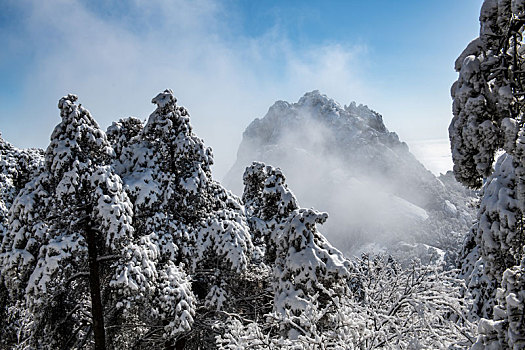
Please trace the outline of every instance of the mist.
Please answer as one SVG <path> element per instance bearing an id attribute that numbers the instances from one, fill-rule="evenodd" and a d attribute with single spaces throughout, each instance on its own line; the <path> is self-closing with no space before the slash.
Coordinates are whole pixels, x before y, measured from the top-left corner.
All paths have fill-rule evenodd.
<path id="1" fill-rule="evenodd" d="M 120 118 L 132 116 L 145 120 L 155 107 L 149 101 L 159 92 L 169 88 L 173 90 L 180 104 L 188 108 L 195 131 L 214 151 L 214 175 L 220 179 L 235 160 L 235 152 L 241 140 L 242 130 L 255 115 L 262 114 L 270 103 L 281 98 L 296 98 L 307 89 L 322 88 L 338 95 L 340 91 L 351 91 L 363 98 L 371 93 L 360 73 L 365 70 L 362 63 L 366 50 L 365 45 L 321 43 L 296 50 L 281 30 L 275 28 L 256 37 L 239 36 L 235 31 L 238 19 L 219 2 L 203 0 L 194 2 L 157 0 L 129 2 L 129 7 L 121 9 L 114 5 L 97 3 L 105 12 L 86 1 L 50 1 L 26 1 L 16 6 L 22 18 L 16 33 L 8 33 L 4 39 L 8 48 L 17 48 L 20 42 L 31 42 L 35 45 L 19 48 L 20 57 L 33 57 L 34 63 L 26 65 L 14 84 L 24 92 L 19 99 L 0 100 L 0 114 L 3 137 L 19 147 L 47 147 L 53 127 L 60 121 L 56 103 L 65 94 L 74 93 L 104 129 Z M 23 58 L 13 58 L 13 68 Z"/>
<path id="2" fill-rule="evenodd" d="M 316 92 L 308 93 L 296 104 L 279 101 L 272 106 L 264 118 L 255 120 L 245 131 L 243 140 L 239 148 L 237 162 L 227 175 L 224 183 L 240 196 L 242 192 L 242 171 L 253 161 L 261 161 L 282 169 L 290 189 L 294 192 L 301 207 L 310 207 L 329 214 L 329 218 L 321 230 L 333 244 L 348 254 L 357 254 L 364 246 L 381 248 L 391 246 L 402 241 L 410 243 L 425 242 L 436 223 L 435 219 L 436 213 L 442 211 L 448 198 L 443 184 L 411 154 L 407 145 L 399 140 L 397 135 L 387 130 L 380 115 L 363 106 L 354 105 L 342 107 L 334 101 Z"/>
<path id="3" fill-rule="evenodd" d="M 344 160 L 337 156 L 328 154 L 321 151 L 307 154 L 305 150 L 297 150 L 295 160 L 290 162 L 285 159 L 271 159 L 272 164 L 281 167 L 288 181 L 289 186 L 296 195 L 301 206 L 310 208 L 329 213 L 329 218 L 321 229 L 332 243 L 345 252 L 354 254 L 362 245 L 369 243 L 376 243 L 380 246 L 387 245 L 399 240 L 414 242 L 419 229 L 421 230 L 428 215 L 424 209 L 392 193 L 402 192 L 388 177 L 376 174 L 372 177 L 366 177 L 367 169 L 374 164 L 345 164 Z"/>
<path id="4" fill-rule="evenodd" d="M 343 246 L 355 246 L 354 237 L 362 237 L 361 241 L 387 241 L 397 235 L 409 239 L 424 217 L 428 198 L 440 198 L 438 186 L 428 194 L 400 180 L 410 175 L 415 170 L 400 166 L 407 174 L 399 173 L 395 164 L 388 165 L 389 159 L 400 159 L 396 153 L 403 152 L 402 145 L 375 150 L 392 156 L 372 159 L 366 153 L 370 148 L 326 146 L 335 137 L 331 128 L 322 128 L 313 115 L 303 118 L 309 126 L 281 132 L 279 142 L 257 145 L 242 144 L 247 154 L 260 156 L 235 161 L 236 151 L 242 141 L 242 132 L 255 117 L 264 115 L 269 105 L 279 99 L 296 100 L 306 91 L 318 89 L 343 103 L 353 99 L 384 111 L 387 116 L 386 124 L 405 139 L 422 140 L 445 136 L 450 113 L 448 89 L 420 89 L 423 95 L 408 104 L 395 92 L 415 89 L 414 82 L 400 90 L 401 80 L 381 80 L 373 72 L 379 65 L 367 42 L 350 37 L 343 43 L 335 41 L 314 41 L 299 46 L 279 24 L 256 34 L 241 33 L 239 14 L 226 4 L 204 0 L 194 2 L 153 0 L 132 2 L 122 8 L 114 4 L 75 0 L 69 1 L 51 0 L 10 3 L 19 18 L 15 30 L 7 31 L 0 39 L 7 51 L 17 53 L 1 59 L 12 68 L 14 94 L 0 94 L 0 116 L 2 137 L 18 147 L 47 147 L 50 134 L 60 118 L 56 105 L 58 99 L 68 93 L 74 93 L 104 129 L 120 118 L 133 116 L 146 120 L 154 108 L 150 99 L 165 88 L 172 88 L 180 104 L 188 109 L 194 130 L 214 152 L 213 176 L 220 181 L 233 165 L 239 169 L 234 179 L 242 188 L 242 171 L 252 160 L 261 160 L 283 168 L 292 188 L 302 204 L 331 214 L 324 228 L 333 241 L 341 240 Z M 422 147 L 419 156 L 433 155 L 437 149 L 449 149 L 446 142 Z M 438 154 L 439 172 L 450 166 L 450 158 Z M 415 172 L 432 182 L 435 178 L 421 170 L 420 164 Z M 380 170 L 386 166 L 390 169 L 390 173 Z"/>
<path id="5" fill-rule="evenodd" d="M 346 102 L 351 98 L 381 110 L 389 115 L 388 125 L 406 139 L 445 138 L 447 125 L 451 117 L 447 80 L 434 83 L 431 77 L 412 79 L 399 79 L 384 72 L 386 65 L 380 61 L 384 56 L 373 41 L 365 40 L 357 33 L 350 33 L 342 40 L 309 40 L 297 43 L 284 24 L 294 24 L 293 18 L 272 17 L 267 27 L 255 33 L 245 31 L 244 18 L 236 4 L 207 0 L 191 1 L 133 1 L 122 4 L 102 1 L 62 0 L 34 1 L 9 1 L 1 6 L 7 20 L 0 28 L 0 43 L 5 53 L 0 59 L 5 69 L 3 92 L 0 96 L 0 121 L 3 138 L 19 147 L 47 147 L 53 127 L 60 121 L 56 103 L 65 94 L 74 93 L 104 129 L 120 118 L 132 116 L 145 120 L 155 107 L 149 101 L 159 92 L 169 88 L 173 90 L 180 104 L 188 108 L 195 131 L 214 151 L 214 176 L 220 180 L 235 161 L 235 152 L 241 140 L 243 130 L 255 117 L 263 115 L 270 104 L 279 99 L 296 100 L 306 91 L 318 89 L 339 101 Z M 417 89 L 419 96 L 406 104 L 406 96 Z M 408 66 L 421 56 L 412 55 L 402 61 Z M 420 72 L 431 76 L 433 67 Z M 425 50 L 429 54 L 437 49 L 434 45 Z M 456 75 L 450 66 L 450 81 Z"/>

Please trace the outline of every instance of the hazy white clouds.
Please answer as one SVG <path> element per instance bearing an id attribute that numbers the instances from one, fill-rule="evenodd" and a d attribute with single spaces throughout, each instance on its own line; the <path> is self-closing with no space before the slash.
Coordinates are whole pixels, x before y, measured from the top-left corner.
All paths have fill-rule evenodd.
<path id="1" fill-rule="evenodd" d="M 408 142 L 410 150 L 416 157 L 419 160 L 424 164 L 427 169 L 431 171 L 436 175 L 443 174 L 452 169 L 453 165 L 451 154 L 450 141 L 447 139 L 432 139 L 428 140 L 413 140 Z"/>
<path id="2" fill-rule="evenodd" d="M 290 88 L 294 86 L 306 88 L 302 93 L 313 90 L 319 90 L 336 100 L 343 101 L 349 104 L 351 99 L 359 102 L 366 98 L 370 98 L 372 91 L 370 86 L 366 83 L 364 62 L 365 62 L 367 51 L 365 46 L 357 46 L 349 48 L 338 45 L 319 45 L 321 46 L 311 48 L 300 56 L 296 55 L 290 55 L 288 62 L 288 76 Z"/>
<path id="3" fill-rule="evenodd" d="M 214 1 L 132 1 L 124 5 L 102 2 L 82 2 L 71 0 L 47 0 L 18 3 L 24 13 L 21 32 L 13 35 L 30 47 L 31 59 L 24 71 L 23 90 L 24 104 L 15 106 L 0 106 L 0 114 L 5 138 L 20 147 L 37 146 L 46 148 L 50 132 L 60 119 L 56 104 L 59 98 L 68 93 L 78 94 L 81 103 L 88 108 L 103 128 L 119 118 L 133 115 L 145 120 L 153 109 L 149 100 L 164 88 L 171 88 L 180 101 L 190 112 L 195 131 L 215 151 L 215 176 L 221 178 L 232 164 L 245 127 L 256 117 L 262 117 L 275 100 L 296 100 L 306 92 L 316 89 L 343 103 L 354 101 L 369 104 L 371 108 L 377 109 L 373 101 L 380 100 L 381 94 L 367 77 L 369 54 L 366 45 L 326 43 L 297 48 L 277 25 L 258 37 L 249 37 L 238 31 L 238 15 Z M 385 114 L 386 125 L 391 126 L 387 112 L 379 110 Z"/>

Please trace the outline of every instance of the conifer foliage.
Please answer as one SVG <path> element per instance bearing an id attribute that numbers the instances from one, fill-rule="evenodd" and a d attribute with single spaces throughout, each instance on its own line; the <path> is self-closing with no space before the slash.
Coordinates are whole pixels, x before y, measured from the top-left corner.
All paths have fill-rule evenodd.
<path id="1" fill-rule="evenodd" d="M 114 123 L 107 132 L 119 155 L 116 167 L 120 172 L 133 203 L 135 235 L 140 242 L 132 244 L 126 254 L 133 258 L 120 271 L 122 278 L 115 285 L 123 284 L 120 304 L 131 314 L 136 313 L 141 321 L 148 320 L 150 342 L 159 336 L 152 330 L 159 325 L 164 327 L 161 339 L 180 344 L 199 337 L 199 329 L 193 325 L 197 307 L 201 306 L 215 310 L 221 309 L 236 277 L 247 269 L 252 249 L 252 243 L 240 200 L 211 178 L 212 152 L 192 131 L 187 110 L 176 105 L 176 99 L 169 89 L 155 96 L 152 101 L 157 107 L 143 128 L 139 121 L 131 118 Z M 142 309 L 133 311 L 133 307 Z"/>
<path id="2" fill-rule="evenodd" d="M 3 139 L 0 134 L 0 240 L 7 230 L 8 216 L 8 212 L 16 196 L 23 188 L 27 182 L 38 175 L 43 169 L 43 152 L 38 149 L 32 149 L 22 150 L 18 149 Z"/>
<path id="3" fill-rule="evenodd" d="M 105 348 L 104 314 L 110 311 L 111 293 L 108 282 L 114 277 L 115 269 L 120 261 L 120 251 L 129 244 L 133 234 L 131 204 L 124 190 L 121 178 L 112 171 L 111 163 L 114 152 L 105 135 L 86 109 L 75 104 L 76 96 L 68 95 L 59 101 L 62 121 L 55 129 L 45 156 L 45 171 L 28 183 L 15 200 L 9 213 L 9 227 L 2 243 L 2 274 L 12 298 L 23 303 L 29 312 L 25 331 L 29 337 L 30 346 L 38 348 L 80 348 L 93 341 L 97 349 Z"/>
<path id="4" fill-rule="evenodd" d="M 8 213 L 15 198 L 28 181 L 37 176 L 43 169 L 43 151 L 36 149 L 21 150 L 16 148 L 0 137 L 0 244 L 7 231 L 8 225 Z M 17 331 L 20 326 L 20 320 L 22 317 L 20 308 L 7 302 L 9 299 L 7 289 L 0 273 L 0 347 L 6 347 L 16 339 Z"/>
<path id="5" fill-rule="evenodd" d="M 26 349 L 206 349 L 273 348 L 277 349 L 366 348 L 411 345 L 422 334 L 431 334 L 433 340 L 424 344 L 463 344 L 469 339 L 470 329 L 457 314 L 465 308 L 459 300 L 457 282 L 437 267 L 428 273 L 424 268 L 404 270 L 393 261 L 396 271 L 382 265 L 368 270 L 348 260 L 328 242 L 317 228 L 327 220 L 328 214 L 300 207 L 280 169 L 255 161 L 244 173 L 245 191 L 241 200 L 212 178 L 213 152 L 193 132 L 187 110 L 179 105 L 171 90 L 165 90 L 151 100 L 157 106 L 145 123 L 136 118 L 120 119 L 103 132 L 86 109 L 76 103 L 76 95 L 64 96 L 59 102 L 61 121 L 54 130 L 44 159 L 37 150 L 19 151 L 5 143 L 1 143 L 0 204 L 2 242 L 0 260 L 0 347 Z M 519 288 L 522 277 L 517 271 L 504 277 L 508 290 Z M 513 313 L 521 310 L 519 304 L 507 298 L 500 307 Z M 379 322 L 381 337 L 361 331 Z M 401 311 L 386 315 L 380 310 L 386 304 Z M 407 315 L 418 322 L 410 326 L 403 320 Z M 391 289 L 381 287 L 384 283 L 393 284 Z M 445 303 L 436 302 L 442 295 Z"/>
<path id="6" fill-rule="evenodd" d="M 284 176 L 280 170 L 262 163 L 256 162 L 246 169 L 244 176 L 245 190 L 243 199 L 246 204 L 252 231 L 259 237 L 265 251 L 265 262 L 272 267 L 272 283 L 274 296 L 273 317 L 280 321 L 282 331 L 290 337 L 295 338 L 301 333 L 311 334 L 317 332 L 316 327 L 321 326 L 320 313 L 312 319 L 306 315 L 307 311 L 323 309 L 333 306 L 332 297 L 343 294 L 345 290 L 345 280 L 349 277 L 350 264 L 337 249 L 335 249 L 317 229 L 316 225 L 324 223 L 328 215 L 311 209 L 298 208 L 296 197 L 288 188 Z"/>
<path id="7" fill-rule="evenodd" d="M 525 242 L 524 220 L 525 206 L 525 150 L 524 101 L 525 63 L 523 36 L 525 25 L 525 0 L 484 0 L 480 15 L 480 36 L 469 44 L 457 60 L 455 66 L 460 76 L 451 88 L 454 115 L 449 130 L 456 178 L 467 186 L 480 187 L 483 182 L 482 197 L 477 223 L 468 241 L 469 249 L 465 251 L 464 270 L 469 272 L 466 277 L 476 301 L 475 316 L 488 318 L 480 321 L 480 337 L 474 348 L 523 348 L 522 337 L 515 327 L 523 322 L 516 319 L 519 310 L 523 310 L 523 285 L 520 281 L 523 265 Z M 505 152 L 493 166 L 495 155 L 499 149 Z"/>

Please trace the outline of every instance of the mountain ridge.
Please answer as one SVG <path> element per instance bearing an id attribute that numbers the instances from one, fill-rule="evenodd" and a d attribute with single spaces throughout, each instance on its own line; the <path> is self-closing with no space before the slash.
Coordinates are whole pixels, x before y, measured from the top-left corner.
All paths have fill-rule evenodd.
<path id="1" fill-rule="evenodd" d="M 430 172 L 409 150 L 409 146 L 385 126 L 382 115 L 365 106 L 354 102 L 344 106 L 316 90 L 307 93 L 296 102 L 276 101 L 264 117 L 253 120 L 245 130 L 237 155 L 237 160 L 222 182 L 235 193 L 242 193 L 241 176 L 243 169 L 253 161 L 260 161 L 282 168 L 299 199 L 307 205 L 329 213 L 331 217 L 325 225 L 328 237 L 341 249 L 348 252 L 356 248 L 356 243 L 344 243 L 349 237 L 364 241 L 420 240 L 424 243 L 432 243 L 434 231 L 446 221 L 453 226 L 456 233 L 467 231 L 472 217 L 472 212 L 465 203 L 471 199 L 471 194 L 456 191 L 451 196 L 451 181 L 443 181 Z M 453 217 L 446 219 L 444 214 L 451 204 L 456 210 Z M 414 239 L 415 235 L 432 237 Z"/>

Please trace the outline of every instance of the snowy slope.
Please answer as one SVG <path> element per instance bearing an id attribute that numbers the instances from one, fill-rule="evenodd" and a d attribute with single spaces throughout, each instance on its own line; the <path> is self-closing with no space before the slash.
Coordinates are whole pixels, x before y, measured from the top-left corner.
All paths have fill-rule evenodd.
<path id="1" fill-rule="evenodd" d="M 344 107 L 316 90 L 305 94 L 296 104 L 278 100 L 263 118 L 254 120 L 245 130 L 236 162 L 224 179 L 224 184 L 238 194 L 242 193 L 243 185 L 241 181 L 244 168 L 253 161 L 262 161 L 282 168 L 287 179 L 301 203 L 329 213 L 330 217 L 324 226 L 328 238 L 345 251 L 352 252 L 362 244 L 373 242 L 388 244 L 400 241 L 433 243 L 437 235 L 451 236 L 449 232 L 442 231 L 466 232 L 471 220 L 471 214 L 465 204 L 469 199 L 461 193 L 450 194 L 448 180 L 443 182 L 426 169 L 410 152 L 406 143 L 400 141 L 397 135 L 386 128 L 381 115 L 362 105 L 351 104 Z M 434 235 L 433 230 L 441 231 Z"/>

